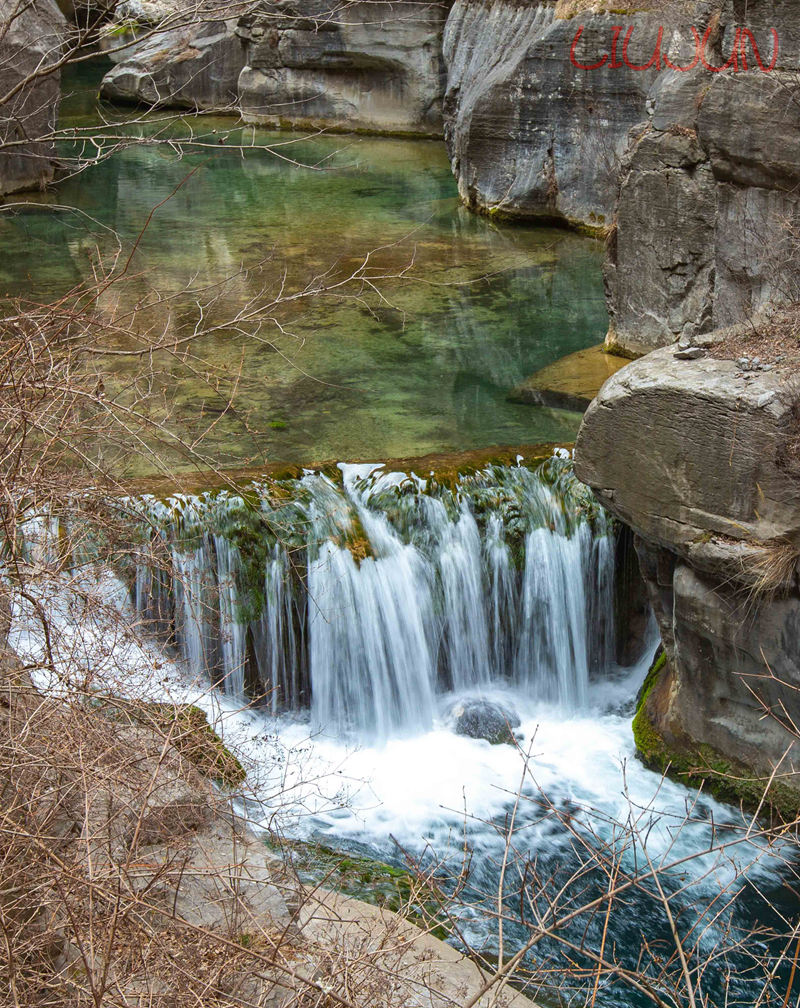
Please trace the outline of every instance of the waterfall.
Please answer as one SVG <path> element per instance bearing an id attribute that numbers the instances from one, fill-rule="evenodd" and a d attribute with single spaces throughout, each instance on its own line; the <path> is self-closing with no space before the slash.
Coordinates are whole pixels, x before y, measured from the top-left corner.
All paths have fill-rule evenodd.
<path id="1" fill-rule="evenodd" d="M 458 691 L 488 683 L 493 677 L 490 656 L 486 598 L 486 580 L 479 532 L 474 517 L 464 504 L 456 522 L 447 522 L 443 529 L 436 559 L 442 587 L 443 650 L 452 688 Z"/>
<path id="2" fill-rule="evenodd" d="M 240 611 L 243 604 L 238 585 L 242 565 L 239 550 L 222 535 L 216 534 L 213 538 L 216 556 L 220 619 L 220 640 L 223 670 L 223 681 L 225 692 L 235 697 L 245 698 L 245 652 L 247 636 L 247 627 L 241 619 Z"/>
<path id="3" fill-rule="evenodd" d="M 519 648 L 516 661 L 516 677 L 538 696 L 573 710 L 584 705 L 588 684 L 587 613 L 584 585 L 584 566 L 587 540 L 591 534 L 588 525 L 583 524 L 570 538 L 546 528 L 538 528 L 527 534 L 519 630 Z"/>
<path id="4" fill-rule="evenodd" d="M 315 728 L 372 740 L 425 731 L 435 722 L 441 692 L 479 691 L 506 681 L 541 700 L 574 712 L 586 704 L 589 680 L 609 669 L 613 656 L 614 549 L 611 522 L 588 491 L 574 479 L 568 459 L 553 458 L 535 472 L 523 466 L 493 466 L 447 483 L 382 472 L 380 467 L 345 467 L 342 478 L 310 472 L 301 478 L 255 484 L 240 495 L 223 492 L 160 502 L 147 497 L 138 503 L 148 520 L 133 595 L 139 613 L 172 636 L 191 671 L 221 683 L 228 694 L 243 701 L 256 695 L 273 712 L 310 704 Z"/>
<path id="5" fill-rule="evenodd" d="M 398 731 L 423 731 L 431 726 L 435 710 L 435 679 L 432 655 L 432 599 L 428 583 L 429 573 L 421 555 L 412 545 L 400 545 L 391 555 L 364 559 L 359 566 L 349 551 L 327 541 L 309 567 L 309 609 L 310 660 L 314 720 L 319 727 L 351 728 L 361 737 L 385 738 Z"/>
<path id="6" fill-rule="evenodd" d="M 261 615 L 254 629 L 255 649 L 259 680 L 268 691 L 268 702 L 272 713 L 276 714 L 282 706 L 291 707 L 298 706 L 301 694 L 299 678 L 301 660 L 294 631 L 295 620 L 292 594 L 290 588 L 290 570 L 288 558 L 278 544 L 274 544 L 267 557 L 264 584 L 264 603 Z"/>

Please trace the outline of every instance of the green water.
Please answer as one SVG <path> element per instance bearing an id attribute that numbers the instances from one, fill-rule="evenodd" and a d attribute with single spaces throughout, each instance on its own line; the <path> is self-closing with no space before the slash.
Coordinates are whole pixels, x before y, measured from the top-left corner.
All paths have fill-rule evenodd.
<path id="1" fill-rule="evenodd" d="M 108 262 L 116 248 L 125 260 L 155 205 L 166 199 L 145 229 L 124 281 L 106 291 L 98 308 L 128 326 L 173 338 L 185 336 L 201 315 L 198 302 L 208 302 L 211 293 L 195 293 L 215 283 L 213 304 L 203 304 L 204 323 L 221 327 L 192 345 L 189 359 L 165 353 L 158 355 L 145 409 L 180 438 L 197 440 L 198 450 L 229 467 L 262 462 L 379 458 L 574 438 L 580 418 L 574 413 L 507 403 L 509 389 L 541 367 L 571 352 L 601 342 L 607 325 L 602 286 L 600 244 L 555 230 L 514 228 L 469 214 L 460 206 L 442 143 L 325 135 L 284 146 L 295 134 L 277 136 L 246 129 L 227 142 L 278 141 L 281 153 L 318 169 L 294 166 L 262 150 L 244 154 L 222 145 L 181 157 L 172 148 L 136 145 L 38 198 L 39 204 L 0 213 L 0 290 L 13 294 L 56 297 L 86 277 L 99 257 Z M 371 275 L 383 277 L 371 284 L 350 284 L 327 294 L 265 309 L 278 290 L 288 294 L 307 288 L 325 273 L 325 284 L 342 282 L 370 252 Z M 66 83 L 76 95 L 63 104 L 62 122 L 86 123 L 97 112 L 86 102 L 98 74 L 95 67 Z M 119 358 L 113 361 L 112 394 L 132 388 L 142 366 L 138 358 Z M 119 335 L 116 348 L 133 346 L 134 338 Z M 248 315 L 236 326 L 225 324 L 237 311 Z M 231 127 L 204 119 L 203 129 Z M 130 463 L 130 472 L 142 472 L 143 462 Z"/>

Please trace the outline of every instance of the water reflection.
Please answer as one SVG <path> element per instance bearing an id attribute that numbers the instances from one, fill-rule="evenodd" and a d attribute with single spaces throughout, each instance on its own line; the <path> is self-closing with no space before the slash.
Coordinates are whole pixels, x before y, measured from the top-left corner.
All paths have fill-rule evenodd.
<path id="1" fill-rule="evenodd" d="M 55 296 L 87 276 L 98 251 L 107 258 L 120 242 L 126 256 L 154 206 L 164 200 L 143 234 L 125 283 L 110 289 L 99 302 L 100 311 L 120 317 L 138 306 L 137 328 L 174 337 L 196 324 L 209 284 L 221 284 L 203 307 L 205 326 L 220 327 L 194 347 L 194 369 L 172 355 L 161 355 L 151 414 L 183 437 L 197 436 L 212 416 L 218 421 L 203 447 L 226 464 L 406 455 L 574 437 L 579 419 L 575 414 L 506 403 L 508 390 L 532 372 L 566 354 L 601 341 L 606 327 L 598 244 L 562 232 L 505 227 L 462 210 L 441 143 L 340 137 L 308 139 L 280 150 L 320 170 L 297 167 L 260 151 L 243 156 L 229 149 L 178 157 L 168 148 L 132 147 L 59 188 L 57 202 L 76 211 L 30 208 L 0 216 L 0 281 L 5 292 Z M 288 293 L 342 282 L 372 252 L 367 275 L 381 280 L 339 288 L 320 297 L 264 308 L 280 289 Z M 119 388 L 129 387 L 140 366 L 136 359 L 121 359 L 117 367 Z M 228 371 L 220 387 L 204 380 L 202 360 Z M 235 409 L 224 412 L 225 396 L 236 387 Z M 223 324 L 244 311 L 238 327 Z"/>

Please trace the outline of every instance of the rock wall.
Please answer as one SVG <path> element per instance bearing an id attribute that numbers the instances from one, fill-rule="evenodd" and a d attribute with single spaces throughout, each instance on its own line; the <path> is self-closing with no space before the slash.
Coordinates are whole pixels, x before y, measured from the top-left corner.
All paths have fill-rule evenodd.
<path id="1" fill-rule="evenodd" d="M 521 4 L 513 0 L 456 0 L 446 25 L 443 51 L 448 73 L 445 106 L 445 136 L 461 196 L 470 208 L 522 219 L 558 219 L 595 228 L 602 228 L 613 215 L 619 159 L 626 147 L 628 131 L 645 117 L 646 98 L 658 72 L 655 66 L 637 72 L 622 62 L 623 46 L 629 30 L 628 62 L 634 66 L 646 65 L 654 54 L 660 26 L 657 18 L 648 15 L 588 14 L 579 18 L 557 18 L 553 3 Z M 583 69 L 610 55 L 615 26 L 622 26 L 614 59 L 595 69 Z M 572 49 L 580 27 L 583 32 Z"/>
<path id="2" fill-rule="evenodd" d="M 800 587 L 797 564 L 800 548 L 800 391 L 794 378 L 800 355 L 753 369 L 743 367 L 726 348 L 739 346 L 747 331 L 740 328 L 706 338 L 707 347 L 696 360 L 664 347 L 631 364 L 608 381 L 584 418 L 576 449 L 576 471 L 613 513 L 633 528 L 641 567 L 667 655 L 666 669 L 649 693 L 638 719 L 637 743 L 646 758 L 658 766 L 710 774 L 726 786 L 719 773 L 731 771 L 742 780 L 734 794 L 756 801 L 761 785 L 778 768 L 772 799 L 786 812 L 800 807 L 800 783 L 789 775 L 800 766 L 800 744 L 788 719 L 797 716 L 800 684 Z"/>
<path id="3" fill-rule="evenodd" d="M 248 122 L 434 135 L 442 135 L 441 107 L 444 79 L 441 46 L 445 9 L 442 5 L 411 0 L 362 0 L 337 9 L 325 0 L 297 0 L 292 4 L 276 1 L 265 6 L 257 16 L 242 19 L 238 32 L 248 45 L 247 65 L 239 81 L 241 113 Z"/>
<path id="4" fill-rule="evenodd" d="M 12 0 L 0 0 L 0 108 L 0 196 L 22 190 L 41 187 L 53 177 L 55 150 L 53 143 L 43 139 L 56 127 L 60 94 L 60 72 L 46 69 L 57 62 L 66 35 L 66 22 L 53 0 L 34 0 L 29 4 L 21 5 Z M 35 72 L 37 77 L 16 92 L 19 85 Z"/>
<path id="5" fill-rule="evenodd" d="M 800 79 L 798 75 L 800 14 L 783 0 L 752 0 L 747 5 L 731 0 L 723 4 L 718 26 L 698 67 L 688 72 L 666 71 L 654 84 L 648 99 L 648 118 L 634 133 L 622 163 L 615 227 L 609 245 L 606 276 L 610 321 L 607 346 L 632 357 L 679 340 L 691 341 L 695 336 L 741 322 L 770 303 L 795 301 L 800 295 L 797 228 L 800 223 Z M 736 35 L 742 24 L 751 28 L 752 37 Z M 722 73 L 711 72 L 706 66 L 729 66 Z"/>
<path id="6" fill-rule="evenodd" d="M 239 18 L 158 30 L 123 52 L 118 65 L 105 76 L 101 91 L 107 99 L 157 105 L 239 111 L 245 121 L 257 124 L 439 136 L 442 131 L 441 108 L 444 86 L 441 40 L 446 10 L 442 5 L 411 0 L 364 0 L 338 8 L 323 0 L 274 0 Z"/>

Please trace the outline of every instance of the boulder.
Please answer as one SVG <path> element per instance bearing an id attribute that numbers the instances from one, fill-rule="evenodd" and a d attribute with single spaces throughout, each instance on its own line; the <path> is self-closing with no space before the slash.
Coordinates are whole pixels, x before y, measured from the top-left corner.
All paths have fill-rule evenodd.
<path id="1" fill-rule="evenodd" d="M 120 52 L 117 63 L 104 77 L 101 86 L 101 96 L 112 101 L 146 105 L 222 111 L 236 109 L 238 78 L 244 65 L 245 56 L 243 43 L 235 33 L 236 20 L 211 19 L 198 24 L 153 31 Z"/>
<path id="2" fill-rule="evenodd" d="M 723 794 L 757 806 L 760 791 L 775 770 L 771 801 L 787 815 L 800 807 L 800 742 L 792 725 L 800 715 L 797 698 L 800 687 L 800 585 L 797 562 L 800 555 L 800 389 L 793 377 L 800 355 L 782 362 L 748 367 L 725 349 L 747 338 L 747 329 L 735 329 L 706 338 L 702 356 L 690 360 L 677 356 L 671 347 L 657 350 L 628 366 L 607 382 L 585 416 L 576 446 L 576 473 L 617 517 L 634 529 L 639 560 L 666 654 L 665 668 L 649 688 L 637 718 L 637 745 L 651 763 L 663 769 L 669 764 L 693 777 L 709 776 Z"/>
<path id="3" fill-rule="evenodd" d="M 66 21 L 53 0 L 37 0 L 21 5 L 9 0 L 0 0 L 0 99 L 0 195 L 42 187 L 54 177 L 55 147 L 50 135 L 56 126 L 60 99 L 60 71 L 54 68 L 61 54 L 67 33 Z"/>
<path id="4" fill-rule="evenodd" d="M 444 11 L 441 5 L 410 0 L 363 0 L 335 9 L 323 0 L 274 0 L 261 6 L 257 14 L 240 19 L 239 34 L 247 46 L 247 64 L 238 83 L 242 118 L 252 123 L 441 136 L 444 75 L 441 53 Z"/>
<path id="5" fill-rule="evenodd" d="M 514 710 L 505 705 L 482 698 L 461 699 L 450 708 L 447 719 L 453 731 L 457 734 L 476 739 L 483 739 L 493 744 L 515 744 L 514 729 L 520 725 L 520 719 Z"/>

